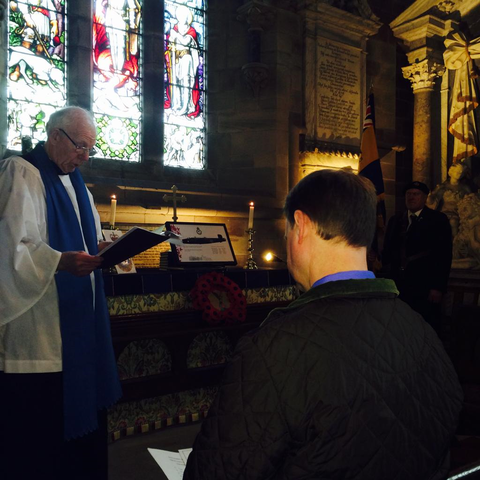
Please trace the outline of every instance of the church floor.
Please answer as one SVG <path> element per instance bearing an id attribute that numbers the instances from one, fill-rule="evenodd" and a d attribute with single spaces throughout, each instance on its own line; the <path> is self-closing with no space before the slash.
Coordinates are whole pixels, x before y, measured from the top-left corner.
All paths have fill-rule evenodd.
<path id="1" fill-rule="evenodd" d="M 190 448 L 200 428 L 200 422 L 196 424 L 177 426 L 154 432 L 130 437 L 119 440 L 109 445 L 109 480 L 167 480 L 167 478 L 148 451 L 148 447 L 176 452 L 183 448 Z M 451 450 L 452 474 L 458 473 L 468 465 L 480 465 L 480 437 L 470 436 L 458 436 Z M 467 478 L 472 480 L 480 479 L 479 471 Z"/>
<path id="2" fill-rule="evenodd" d="M 147 448 L 152 448 L 166 450 L 175 452 L 184 448 L 191 448 L 195 438 L 200 429 L 200 423 L 178 426 L 168 428 L 150 433 L 138 435 L 116 441 L 109 445 L 109 480 L 168 480 L 163 472 L 148 451 Z"/>

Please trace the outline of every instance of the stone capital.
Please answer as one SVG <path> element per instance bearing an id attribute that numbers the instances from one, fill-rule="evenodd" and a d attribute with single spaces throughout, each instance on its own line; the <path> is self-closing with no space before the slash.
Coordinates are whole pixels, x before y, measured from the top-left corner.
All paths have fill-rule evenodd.
<path id="1" fill-rule="evenodd" d="M 435 82 L 436 78 L 442 76 L 445 71 L 445 66 L 430 59 L 427 59 L 402 68 L 403 76 L 411 82 L 414 93 L 416 93 L 421 90 L 432 90 Z"/>
<path id="2" fill-rule="evenodd" d="M 453 12 L 462 1 L 463 0 L 442 0 L 437 3 L 436 8 L 442 12 L 448 15 Z"/>
<path id="3" fill-rule="evenodd" d="M 239 8 L 237 10 L 237 20 L 248 23 L 249 25 L 249 31 L 264 31 L 267 27 L 273 23 L 275 15 L 273 10 L 269 5 L 257 0 L 252 0 L 247 2 Z"/>
<path id="4" fill-rule="evenodd" d="M 395 37 L 401 40 L 407 51 L 407 55 L 411 56 L 412 52 L 420 51 L 426 48 L 440 50 L 443 54 L 443 40 L 453 29 L 456 24 L 454 20 L 446 20 L 430 14 L 427 14 L 394 26 L 391 25 Z M 423 60 L 423 58 L 417 58 L 416 60 Z M 412 58 L 408 60 L 412 63 Z"/>

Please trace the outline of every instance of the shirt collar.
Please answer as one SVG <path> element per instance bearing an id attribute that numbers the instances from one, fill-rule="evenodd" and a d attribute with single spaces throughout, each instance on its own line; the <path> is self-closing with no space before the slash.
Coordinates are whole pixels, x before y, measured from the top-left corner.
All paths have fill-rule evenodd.
<path id="1" fill-rule="evenodd" d="M 354 280 L 368 279 L 372 279 L 376 278 L 373 272 L 365 270 L 355 270 L 351 271 L 338 272 L 334 274 L 328 275 L 316 281 L 312 286 L 312 288 L 326 283 L 335 281 L 344 280 L 349 280 L 356 279 Z"/>
<path id="2" fill-rule="evenodd" d="M 409 216 L 414 215 L 418 217 L 419 217 L 421 213 L 423 210 L 423 208 L 414 212 L 408 211 L 408 216 L 411 217 Z"/>
<path id="3" fill-rule="evenodd" d="M 423 208 L 419 210 L 415 212 L 408 211 L 408 224 L 407 231 L 410 227 L 412 222 L 412 215 L 416 216 L 418 220 L 423 210 Z"/>

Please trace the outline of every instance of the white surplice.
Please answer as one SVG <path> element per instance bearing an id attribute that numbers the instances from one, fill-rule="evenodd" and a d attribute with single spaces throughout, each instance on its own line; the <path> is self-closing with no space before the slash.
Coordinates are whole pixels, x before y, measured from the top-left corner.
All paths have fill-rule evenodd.
<path id="1" fill-rule="evenodd" d="M 0 262 L 0 370 L 9 373 L 30 373 L 57 372 L 62 370 L 62 346 L 58 305 L 58 298 L 54 276 L 62 254 L 48 246 L 48 233 L 45 189 L 38 169 L 19 156 L 0 161 L 0 244 L 3 252 Z M 74 190 L 68 175 L 59 176 L 71 199 L 78 217 L 78 206 Z M 87 190 L 95 219 L 98 241 L 102 239 L 99 215 L 94 205 L 92 195 Z"/>

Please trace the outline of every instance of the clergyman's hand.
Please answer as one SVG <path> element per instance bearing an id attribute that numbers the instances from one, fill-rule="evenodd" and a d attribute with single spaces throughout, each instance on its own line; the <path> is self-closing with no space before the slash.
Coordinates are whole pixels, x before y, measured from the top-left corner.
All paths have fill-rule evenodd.
<path id="1" fill-rule="evenodd" d="M 89 275 L 93 271 L 101 266 L 103 259 L 100 257 L 90 255 L 83 251 L 63 252 L 56 271 L 66 271 L 78 277 Z"/>
<path id="2" fill-rule="evenodd" d="M 98 243 L 98 251 L 100 252 L 109 245 L 114 242 L 108 241 L 103 241 Z"/>

